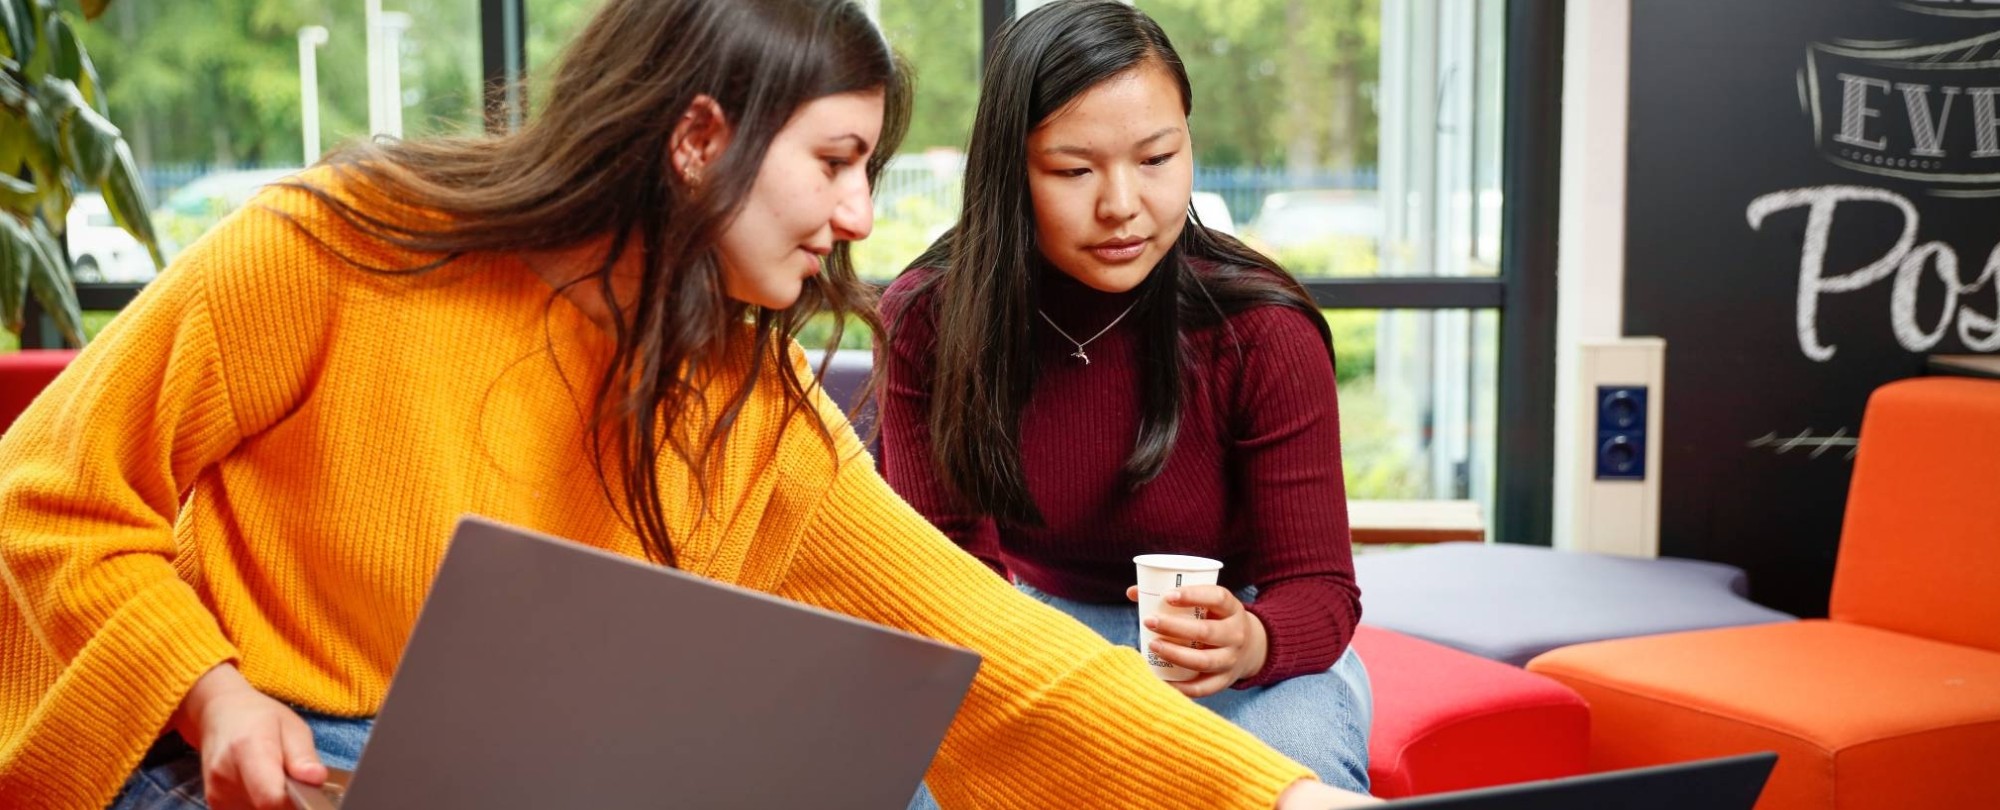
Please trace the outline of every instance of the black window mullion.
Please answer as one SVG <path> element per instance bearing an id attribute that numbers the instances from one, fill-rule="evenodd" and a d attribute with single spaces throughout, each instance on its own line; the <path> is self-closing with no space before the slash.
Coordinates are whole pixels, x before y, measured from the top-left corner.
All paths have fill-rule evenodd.
<path id="1" fill-rule="evenodd" d="M 1015 11 L 1015 0 L 981 0 L 982 41 L 980 65 L 982 76 L 987 57 L 990 53 L 994 39 L 1000 27 L 1013 18 Z"/>
<path id="2" fill-rule="evenodd" d="M 518 128 L 524 119 L 527 102 L 522 95 L 525 85 L 520 81 L 526 70 L 527 61 L 525 31 L 526 23 L 525 0 L 481 0 L 480 12 L 485 120 L 488 133 L 501 133 Z"/>
<path id="3" fill-rule="evenodd" d="M 1500 328 L 1498 421 L 1494 539 L 1501 542 L 1549 546 L 1553 537 L 1556 283 L 1565 0 L 1508 0 L 1502 135 L 1502 236 L 1501 277 L 1506 285 Z"/>

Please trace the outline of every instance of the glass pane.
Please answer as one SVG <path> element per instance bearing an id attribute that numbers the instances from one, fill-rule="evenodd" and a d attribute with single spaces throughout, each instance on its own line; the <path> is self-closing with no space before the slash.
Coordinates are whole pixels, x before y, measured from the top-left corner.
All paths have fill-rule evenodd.
<path id="1" fill-rule="evenodd" d="M 1497 276 L 1501 197 L 1499 185 L 1504 57 L 1504 0 L 1381 0 L 1380 84 L 1377 95 L 1380 118 L 1381 274 L 1396 276 Z"/>
<path id="2" fill-rule="evenodd" d="M 267 183 L 304 165 L 324 150 L 375 131 L 412 136 L 481 130 L 479 0 L 264 0 L 151 0 L 113 3 L 103 17 L 78 29 L 103 81 L 113 120 L 123 131 L 140 168 L 167 254 L 190 242 Z M 91 224 L 104 203 L 94 193 L 81 195 L 70 217 L 72 258 L 105 280 L 143 281 L 154 274 L 149 260 L 116 230 Z M 371 44 L 369 10 L 379 8 Z"/>
<path id="3" fill-rule="evenodd" d="M 1327 310 L 1336 350 L 1345 473 L 1350 499 L 1474 499 L 1490 521 L 1493 506 L 1498 312 L 1491 310 Z"/>
<path id="4" fill-rule="evenodd" d="M 1138 0 L 1173 40 L 1188 68 L 1195 93 L 1193 122 L 1197 156 L 1196 207 L 1204 222 L 1236 233 L 1301 276 L 1490 275 L 1497 273 L 1499 78 L 1504 0 Z"/>
<path id="5" fill-rule="evenodd" d="M 529 75 L 537 79 L 544 78 L 564 46 L 602 4 L 605 0 L 526 0 L 523 12 L 526 18 L 526 54 Z"/>
<path id="6" fill-rule="evenodd" d="M 873 236 L 853 248 L 857 267 L 862 277 L 885 281 L 893 278 L 955 220 L 960 209 L 964 155 L 978 94 L 981 51 L 981 11 L 978 0 L 874 0 L 870 4 L 891 45 L 908 60 L 916 74 L 918 91 L 910 131 L 875 189 L 876 222 Z"/>

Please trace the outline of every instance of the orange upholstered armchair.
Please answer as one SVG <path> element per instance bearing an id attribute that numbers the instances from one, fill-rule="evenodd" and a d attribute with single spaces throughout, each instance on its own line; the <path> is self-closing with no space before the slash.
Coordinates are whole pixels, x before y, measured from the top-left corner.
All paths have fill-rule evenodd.
<path id="1" fill-rule="evenodd" d="M 1781 756 L 1758 810 L 1800 809 L 2000 807 L 2000 541 L 2000 382 L 1928 377 L 1885 385 L 1870 398 L 1862 424 L 1828 618 L 1603 642 L 1557 649 L 1534 659 L 1528 667 L 1577 689 L 1592 707 L 1591 766 L 1609 769 L 1757 750 L 1776 750 Z"/>

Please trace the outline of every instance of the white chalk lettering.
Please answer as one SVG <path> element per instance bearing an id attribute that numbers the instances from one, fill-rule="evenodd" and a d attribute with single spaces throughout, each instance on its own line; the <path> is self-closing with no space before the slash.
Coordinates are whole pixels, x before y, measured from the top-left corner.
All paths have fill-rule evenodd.
<path id="1" fill-rule="evenodd" d="M 1960 88 L 1949 86 L 1942 87 L 1943 103 L 1935 118 L 1931 116 L 1929 99 L 1931 86 L 1922 84 L 1900 83 L 1895 86 L 1902 92 L 1912 129 L 1912 134 L 1915 144 L 1911 151 L 1913 155 L 1929 157 L 1944 157 L 1946 153 L 1942 147 L 1942 138 L 1948 124 L 1954 99 L 1960 92 Z"/>
<path id="2" fill-rule="evenodd" d="M 2000 273 L 2000 244 L 1994 247 L 1977 278 L 1969 282 L 1960 277 L 1958 253 L 1940 240 L 1916 244 L 1920 215 L 1908 198 L 1884 189 L 1858 186 L 1832 185 L 1787 190 L 1760 196 L 1751 202 L 1745 214 L 1752 229 L 1760 229 L 1765 219 L 1775 213 L 1801 207 L 1809 209 L 1800 261 L 1795 326 L 1801 351 L 1816 363 L 1831 360 L 1836 346 L 1820 341 L 1818 315 L 1821 296 L 1860 290 L 1893 275 L 1890 314 L 1892 331 L 1901 347 L 1912 352 L 1929 351 L 1949 332 L 1955 319 L 1959 338 L 1969 350 L 1982 352 L 2000 349 Z M 1902 231 L 1893 247 L 1876 260 L 1851 271 L 1829 274 L 1824 264 L 1836 212 L 1843 203 L 1875 203 L 1894 207 L 1901 217 Z M 1926 267 L 1932 268 L 1945 293 L 1938 323 L 1927 331 L 1918 321 L 1917 302 Z M 1990 283 L 1995 293 L 1996 311 L 1991 317 L 1960 301 Z"/>
<path id="3" fill-rule="evenodd" d="M 2000 116 L 1996 116 L 1994 97 L 1996 93 L 2000 93 L 2000 88 L 1992 87 L 1976 87 L 1969 90 L 1974 103 L 1974 117 L 1976 136 L 1976 148 L 1971 156 L 1975 158 L 1986 158 L 2000 156 Z"/>
<path id="4" fill-rule="evenodd" d="M 1865 134 L 1867 119 L 1879 116 L 1880 111 L 1869 106 L 1867 92 L 1871 87 L 1886 92 L 1890 89 L 1889 83 L 1880 79 L 1841 73 L 1837 77 L 1843 84 L 1842 122 L 1840 130 L 1835 136 L 1835 141 L 1879 151 L 1886 149 L 1887 138 L 1866 139 Z"/>

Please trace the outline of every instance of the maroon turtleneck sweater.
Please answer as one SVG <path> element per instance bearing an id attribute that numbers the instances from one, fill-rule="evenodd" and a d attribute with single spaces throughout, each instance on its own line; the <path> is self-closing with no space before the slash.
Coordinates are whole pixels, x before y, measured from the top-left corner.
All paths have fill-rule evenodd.
<path id="1" fill-rule="evenodd" d="M 1087 345 L 1089 365 L 1071 356 L 1076 347 L 1037 317 L 1033 332 L 1039 372 L 1018 429 L 1028 488 L 1046 523 L 1040 527 L 1005 525 L 971 511 L 946 484 L 934 465 L 928 425 L 936 324 L 933 297 L 915 295 L 916 284 L 932 270 L 902 274 L 883 298 L 891 341 L 880 405 L 883 471 L 896 491 L 959 545 L 996 568 L 1044 592 L 1079 601 L 1122 604 L 1135 577 L 1132 556 L 1145 553 L 1185 553 L 1223 560 L 1222 584 L 1233 589 L 1255 584 L 1259 593 L 1250 610 L 1262 620 L 1270 642 L 1265 668 L 1238 686 L 1264 685 L 1327 669 L 1345 651 L 1361 612 L 1353 571 L 1340 452 L 1335 379 L 1322 338 L 1303 313 L 1281 306 L 1258 306 L 1229 317 L 1229 328 L 1192 329 L 1187 335 L 1201 380 L 1186 398 L 1177 442 L 1161 475 L 1134 491 L 1127 490 L 1121 470 L 1135 443 L 1141 413 L 1137 331 L 1130 317 Z M 1043 274 L 1041 308 L 1071 336 L 1086 340 L 1130 306 L 1137 293 L 1103 294 L 1051 269 Z"/>

